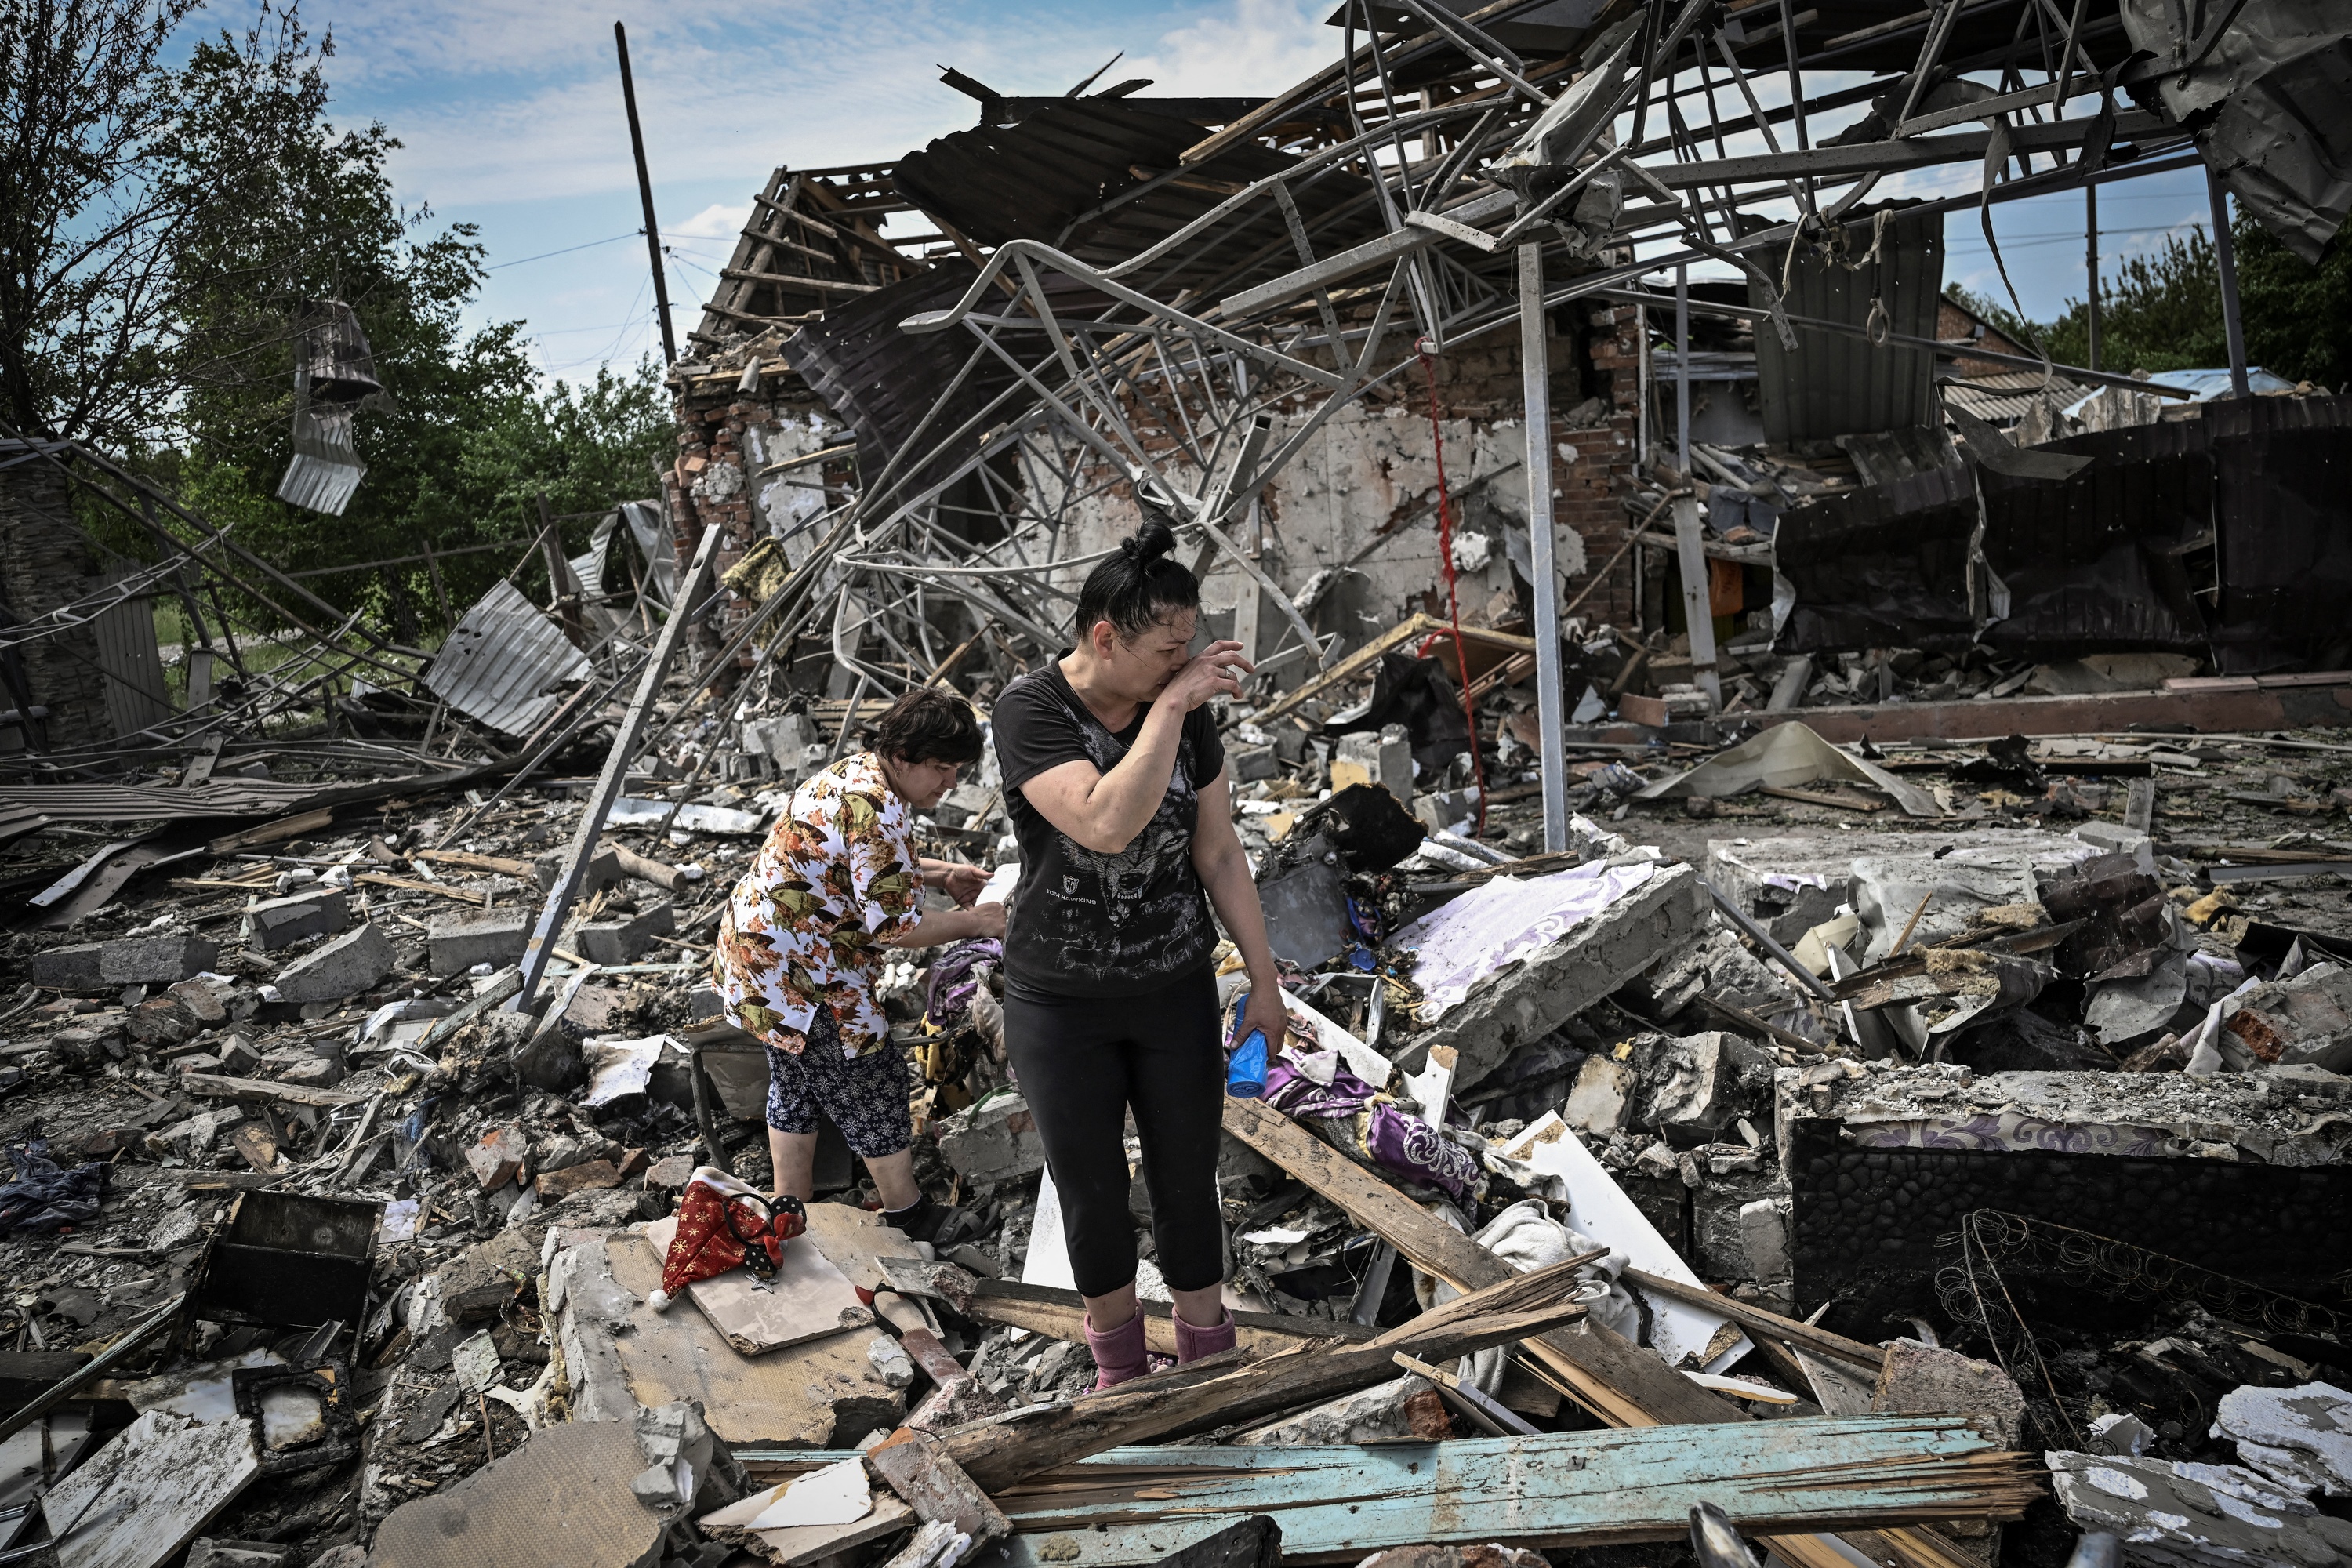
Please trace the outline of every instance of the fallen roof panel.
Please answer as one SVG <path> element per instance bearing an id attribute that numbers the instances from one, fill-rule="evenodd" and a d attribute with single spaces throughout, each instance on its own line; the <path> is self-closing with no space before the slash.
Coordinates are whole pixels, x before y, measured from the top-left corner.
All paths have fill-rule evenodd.
<path id="1" fill-rule="evenodd" d="M 553 621 L 503 579 L 470 608 L 419 679 L 426 688 L 465 714 L 510 735 L 529 734 L 559 700 L 551 689 L 566 682 L 587 679 L 594 668 Z"/>

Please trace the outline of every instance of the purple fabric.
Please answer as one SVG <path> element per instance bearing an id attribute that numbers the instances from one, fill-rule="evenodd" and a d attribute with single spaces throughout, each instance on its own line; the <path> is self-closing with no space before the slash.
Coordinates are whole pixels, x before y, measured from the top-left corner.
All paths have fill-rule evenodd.
<path id="1" fill-rule="evenodd" d="M 1439 1187 L 1459 1201 L 1467 1202 L 1477 1183 L 1477 1167 L 1469 1152 L 1438 1132 L 1425 1120 L 1398 1111 L 1391 1104 L 1376 1104 L 1361 1133 L 1368 1155 L 1377 1163 L 1424 1184 Z"/>
<path id="2" fill-rule="evenodd" d="M 1441 1189 L 1465 1203 L 1476 1186 L 1479 1170 L 1469 1152 L 1442 1135 L 1423 1118 L 1404 1113 L 1385 1100 L 1376 1101 L 1376 1091 L 1340 1065 L 1328 1087 L 1316 1084 L 1285 1056 L 1269 1069 L 1265 1099 L 1269 1105 L 1293 1117 L 1331 1121 L 1352 1118 L 1349 1139 L 1370 1162 L 1418 1184 Z"/>
<path id="3" fill-rule="evenodd" d="M 936 1027 L 946 1028 L 968 1010 L 978 983 L 971 972 L 978 963 L 988 963 L 1002 967 L 1002 943 L 994 939 L 967 939 L 950 945 L 930 968 L 927 987 L 926 1018 Z"/>

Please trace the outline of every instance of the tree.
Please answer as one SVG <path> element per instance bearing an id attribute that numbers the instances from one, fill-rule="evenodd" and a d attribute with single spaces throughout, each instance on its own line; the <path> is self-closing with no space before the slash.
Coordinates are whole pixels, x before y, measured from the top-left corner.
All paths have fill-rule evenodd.
<path id="1" fill-rule="evenodd" d="M 654 465 L 671 437 L 661 384 L 651 363 L 581 387 L 540 388 L 517 321 L 466 332 L 461 315 L 481 289 L 485 252 L 470 226 L 435 226 L 430 210 L 400 208 L 385 164 L 399 142 L 382 123 L 341 132 L 326 120 L 331 36 L 311 40 L 294 5 L 266 4 L 249 30 L 186 40 L 184 64 L 170 67 L 195 0 L 0 0 L 0 235 L 9 252 L 0 292 L 0 405 L 12 426 L 84 440 L 147 472 L 282 569 L 316 573 L 315 592 L 414 643 L 435 591 L 425 565 L 364 566 L 435 550 L 455 613 L 509 567 L 537 528 L 540 493 L 561 513 L 655 494 Z M 384 395 L 362 406 L 356 439 L 369 472 L 342 516 L 327 519 L 273 499 L 289 456 L 294 321 L 304 301 L 333 298 L 352 305 L 369 340 Z M 110 549 L 152 558 L 153 543 L 119 515 L 93 510 L 86 517 Z M 239 618 L 268 623 L 257 605 Z"/>
<path id="2" fill-rule="evenodd" d="M 2258 223 L 2242 215 L 2231 229 L 2249 363 L 2292 380 L 2334 387 L 2352 383 L 2352 249 L 2339 237 L 2315 267 L 2303 261 Z M 2126 372 L 2219 368 L 2230 363 L 2216 254 L 2205 229 L 2168 237 L 2161 253 L 2128 259 L 2102 296 L 2101 369 Z M 2065 311 L 2046 331 L 2050 353 L 2060 363 L 2088 363 L 2087 310 L 2081 300 L 2069 300 Z"/>

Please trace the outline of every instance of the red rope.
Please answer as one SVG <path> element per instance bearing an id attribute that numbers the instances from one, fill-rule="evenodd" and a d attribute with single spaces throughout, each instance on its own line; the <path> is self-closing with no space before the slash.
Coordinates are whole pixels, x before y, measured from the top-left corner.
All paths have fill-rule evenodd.
<path id="1" fill-rule="evenodd" d="M 1438 489 L 1438 537 L 1440 562 L 1447 594 L 1449 615 L 1478 801 L 1475 832 L 1483 834 L 1486 820 L 1486 790 L 1479 743 L 1479 730 L 1458 610 L 1457 574 L 1452 547 L 1453 515 L 1444 461 L 1433 357 L 1425 337 L 1416 345 L 1425 374 Z"/>

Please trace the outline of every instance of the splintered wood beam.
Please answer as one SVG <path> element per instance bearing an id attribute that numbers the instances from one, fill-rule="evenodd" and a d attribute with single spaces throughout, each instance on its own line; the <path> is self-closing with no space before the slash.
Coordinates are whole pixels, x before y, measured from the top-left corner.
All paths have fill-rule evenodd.
<path id="1" fill-rule="evenodd" d="M 1478 1244 L 1428 1215 L 1396 1191 L 1258 1100 L 1227 1100 L 1223 1128 L 1297 1177 L 1398 1249 L 1412 1264 L 1469 1293 L 1512 1278 L 1511 1268 Z M 1589 1320 L 1530 1341 L 1528 1350 L 1560 1375 L 1580 1403 L 1613 1426 L 1740 1420 L 1744 1413 L 1680 1375 L 1652 1353 Z"/>
<path id="2" fill-rule="evenodd" d="M 1719 1505 L 1743 1534 L 1784 1542 L 1814 1528 L 1864 1529 L 1941 1518 L 2015 1519 L 2040 1495 L 2032 1456 L 1998 1451 L 1959 1416 L 1853 1416 L 1337 1447 L 1126 1447 L 1003 1491 L 995 1499 L 1015 1529 L 1001 1561 L 1014 1568 L 1117 1568 L 1154 1563 L 1250 1516 L 1269 1516 L 1280 1525 L 1285 1563 L 1351 1563 L 1391 1546 L 1469 1544 L 1500 1540 L 1528 1546 L 1592 1546 L 1686 1538 L 1691 1507 L 1703 1500 Z"/>
<path id="3" fill-rule="evenodd" d="M 984 1489 L 992 1492 L 1107 1448 L 1241 1423 L 1312 1405 L 1394 1378 L 1393 1351 L 1401 1349 L 1435 1362 L 1522 1340 L 1583 1315 L 1580 1304 L 1562 1302 L 1522 1313 L 1485 1311 L 1375 1345 L 1334 1339 L 1304 1341 L 1270 1352 L 1232 1351 L 1063 1404 L 1045 1405 L 936 1434 L 949 1456 Z"/>

